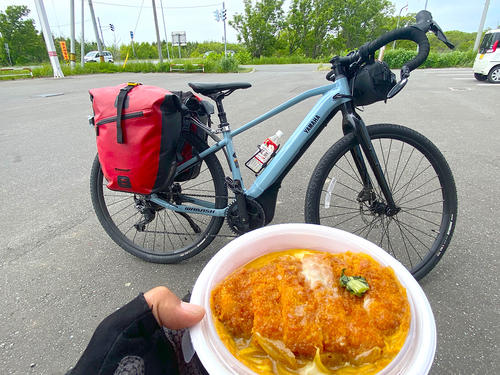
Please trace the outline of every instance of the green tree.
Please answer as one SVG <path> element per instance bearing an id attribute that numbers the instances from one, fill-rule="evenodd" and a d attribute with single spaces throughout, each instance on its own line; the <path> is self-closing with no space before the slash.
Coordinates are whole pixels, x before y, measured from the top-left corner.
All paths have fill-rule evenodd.
<path id="1" fill-rule="evenodd" d="M 29 15 L 30 11 L 27 6 L 8 6 L 4 12 L 0 12 L 0 31 L 1 35 L 0 40 L 0 64 L 8 64 L 9 62 L 5 47 L 5 43 L 9 45 L 10 56 L 13 64 L 37 63 L 46 59 L 46 54 L 44 42 L 42 37 L 35 28 L 33 19 L 24 19 Z"/>
<path id="2" fill-rule="evenodd" d="M 335 0 L 293 0 L 288 13 L 286 21 L 286 28 L 283 34 L 288 43 L 289 51 L 290 54 L 300 51 L 307 56 L 315 58 L 323 54 L 325 45 L 325 39 L 338 22 L 340 12 L 338 10 L 337 5 Z"/>
<path id="3" fill-rule="evenodd" d="M 283 0 L 261 0 L 256 2 L 254 7 L 251 0 L 244 0 L 245 9 L 243 14 L 236 14 L 229 23 L 234 28 L 238 31 L 238 40 L 244 43 L 252 56 L 257 57 L 271 55 L 278 43 L 278 36 L 280 31 L 283 27 Z"/>
<path id="4" fill-rule="evenodd" d="M 350 50 L 358 47 L 366 42 L 374 39 L 392 28 L 390 21 L 395 8 L 389 0 L 336 0 L 337 7 L 341 8 L 341 12 L 337 26 L 333 32 L 345 48 Z"/>

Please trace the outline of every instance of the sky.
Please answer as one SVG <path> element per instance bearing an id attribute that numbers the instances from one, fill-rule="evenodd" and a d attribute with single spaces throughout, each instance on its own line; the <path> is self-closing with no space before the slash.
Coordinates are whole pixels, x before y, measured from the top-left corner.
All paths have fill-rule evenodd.
<path id="1" fill-rule="evenodd" d="M 224 31 L 224 24 L 215 20 L 214 11 L 222 8 L 222 1 L 214 0 L 156 0 L 160 37 L 163 41 L 166 34 L 169 41 L 173 40 L 170 33 L 185 30 L 187 41 L 223 41 Z M 130 31 L 134 31 L 134 41 L 139 42 L 156 40 L 152 4 L 152 0 L 93 0 L 95 14 L 100 22 L 105 45 L 130 43 Z M 396 15 L 405 5 L 409 6 L 401 11 L 401 15 L 417 12 L 426 6 L 443 30 L 458 30 L 468 32 L 477 32 L 486 0 L 393 0 Z M 70 36 L 70 19 L 69 0 L 43 0 L 52 33 L 57 36 Z M 81 39 L 81 15 L 82 1 L 84 4 L 84 32 L 86 41 L 96 41 L 88 6 L 88 0 L 75 0 L 76 39 Z M 496 28 L 500 23 L 500 0 L 491 0 L 484 28 Z M 34 0 L 0 0 L 0 12 L 10 5 L 27 5 L 31 10 L 30 17 L 34 19 L 38 30 L 40 28 Z M 243 0 L 224 0 L 229 20 L 234 14 L 244 12 Z M 226 28 L 227 42 L 237 43 L 237 32 L 227 23 Z M 286 0 L 284 9 L 288 9 L 290 0 Z M 114 24 L 115 32 L 111 31 L 109 24 Z M 161 4 L 163 4 L 164 28 Z"/>

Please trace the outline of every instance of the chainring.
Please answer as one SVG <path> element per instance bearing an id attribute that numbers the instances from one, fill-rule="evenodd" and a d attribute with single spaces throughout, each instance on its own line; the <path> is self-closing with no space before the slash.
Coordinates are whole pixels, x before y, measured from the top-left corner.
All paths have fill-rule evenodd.
<path id="1" fill-rule="evenodd" d="M 265 213 L 263 208 L 260 203 L 255 200 L 250 198 L 246 198 L 246 202 L 247 210 L 249 217 L 249 229 L 246 231 L 250 231 L 265 226 Z M 243 228 L 243 224 L 241 218 L 239 214 L 237 202 L 233 201 L 229 206 L 226 212 L 226 220 L 229 227 L 234 233 L 240 235 L 246 232 Z"/>

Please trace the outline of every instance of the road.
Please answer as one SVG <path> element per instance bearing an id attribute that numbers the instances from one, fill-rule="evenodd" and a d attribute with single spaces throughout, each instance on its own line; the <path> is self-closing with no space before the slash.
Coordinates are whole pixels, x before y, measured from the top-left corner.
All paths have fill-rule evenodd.
<path id="1" fill-rule="evenodd" d="M 139 293 L 159 284 L 167 285 L 180 296 L 188 292 L 208 260 L 226 243 L 227 239 L 217 239 L 202 254 L 176 265 L 159 265 L 146 263 L 124 252 L 111 241 L 100 226 L 92 209 L 89 192 L 90 167 L 96 151 L 94 132 L 86 123 L 90 110 L 88 89 L 133 81 L 156 85 L 175 90 L 188 90 L 187 82 L 249 81 L 254 87 L 235 92 L 224 101 L 229 121 L 238 126 L 307 89 L 325 84 L 324 72 L 317 72 L 316 65 L 257 66 L 252 74 L 139 74 L 129 73 L 0 82 L 0 100 L 2 111 L 0 126 L 0 211 L 0 374 L 62 374 L 76 362 L 100 320 Z M 406 89 L 387 104 L 379 103 L 366 108 L 361 114 L 366 123 L 387 122 L 406 125 L 424 134 L 440 148 L 453 170 L 458 190 L 459 212 L 454 238 L 442 261 L 421 283 L 434 311 L 438 333 L 437 353 L 430 374 L 500 374 L 499 328 L 500 308 L 498 270 L 500 234 L 498 230 L 500 150 L 499 114 L 500 86 L 475 81 L 470 68 L 414 71 Z M 320 157 L 340 136 L 340 118 L 335 118 L 283 182 L 274 223 L 303 222 L 303 202 L 309 176 Z M 314 102 L 309 100 L 235 139 L 240 159 L 249 157 L 258 143 L 280 128 L 288 137 Z"/>

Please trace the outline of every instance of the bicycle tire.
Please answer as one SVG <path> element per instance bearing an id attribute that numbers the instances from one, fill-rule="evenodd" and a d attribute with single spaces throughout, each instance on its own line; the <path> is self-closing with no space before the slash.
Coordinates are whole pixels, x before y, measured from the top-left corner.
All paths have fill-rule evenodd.
<path id="1" fill-rule="evenodd" d="M 158 263 L 176 263 L 196 255 L 210 244 L 219 231 L 225 218 L 190 213 L 184 217 L 176 212 L 152 204 L 155 209 L 154 219 L 145 225 L 145 229 L 141 231 L 135 225 L 146 217 L 137 209 L 137 202 L 143 203 L 147 201 L 147 197 L 131 193 L 112 191 L 107 189 L 98 158 L 96 154 L 92 168 L 90 186 L 92 203 L 97 216 L 103 228 L 113 241 L 129 253 L 149 262 Z M 214 153 L 203 159 L 200 173 L 196 178 L 176 184 L 181 187 L 183 196 L 202 196 L 215 204 L 215 208 L 223 208 L 227 206 L 228 196 L 222 166 Z M 197 136 L 187 132 L 182 134 L 185 140 L 193 146 L 193 153 L 200 152 L 209 146 Z M 197 233 L 186 217 L 190 218 L 197 226 L 203 225 L 204 229 Z"/>
<path id="2" fill-rule="evenodd" d="M 440 261 L 450 242 L 455 227 L 457 211 L 457 195 L 453 175 L 444 157 L 435 145 L 418 132 L 402 126 L 390 124 L 375 124 L 367 127 L 369 134 L 397 206 L 401 207 L 401 211 L 391 218 L 379 212 L 373 202 L 386 203 L 371 169 L 368 167 L 376 198 L 368 208 L 366 202 L 359 202 L 357 198 L 363 186 L 350 152 L 358 143 L 354 134 L 348 134 L 335 143 L 320 160 L 313 173 L 308 186 L 305 203 L 305 221 L 339 228 L 359 235 L 375 243 L 401 262 L 413 275 L 417 280 L 421 279 Z"/>

